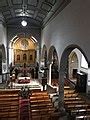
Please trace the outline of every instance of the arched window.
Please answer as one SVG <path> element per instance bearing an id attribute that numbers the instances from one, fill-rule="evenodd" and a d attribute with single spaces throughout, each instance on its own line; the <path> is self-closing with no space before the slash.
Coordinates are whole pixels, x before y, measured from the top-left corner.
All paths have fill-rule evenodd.
<path id="1" fill-rule="evenodd" d="M 25 54 L 23 54 L 23 60 L 27 60 L 27 55 Z"/>
<path id="2" fill-rule="evenodd" d="M 20 55 L 17 55 L 17 61 L 20 61 Z"/>
<path id="3" fill-rule="evenodd" d="M 30 60 L 32 60 L 32 55 L 30 55 Z"/>

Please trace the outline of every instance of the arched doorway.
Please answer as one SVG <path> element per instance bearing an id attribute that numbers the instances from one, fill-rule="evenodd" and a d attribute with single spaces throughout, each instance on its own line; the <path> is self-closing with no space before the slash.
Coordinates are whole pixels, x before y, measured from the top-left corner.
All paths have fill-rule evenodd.
<path id="1" fill-rule="evenodd" d="M 42 81 L 41 82 L 43 86 L 43 91 L 45 89 L 46 91 L 47 87 L 47 72 L 48 68 L 47 63 L 47 49 L 45 45 L 44 44 L 41 55 L 40 68 L 40 76 Z"/>
<path id="2" fill-rule="evenodd" d="M 79 46 L 75 45 L 71 45 L 67 47 L 62 54 L 60 62 L 60 75 L 59 73 L 60 78 L 59 85 L 59 109 L 62 110 L 63 110 L 62 107 L 63 109 L 62 105 L 63 107 L 64 97 L 64 88 L 65 80 L 67 77 L 68 71 L 67 67 L 68 69 L 67 65 L 68 67 L 68 59 L 71 52 L 76 48 L 83 54 L 87 62 L 88 62 L 87 58 L 85 54 L 81 48 Z"/>
<path id="3" fill-rule="evenodd" d="M 2 75 L 2 53 L 0 49 L 0 75 Z"/>
<path id="4" fill-rule="evenodd" d="M 48 56 L 49 66 L 49 82 L 50 80 L 51 78 L 51 82 L 48 83 L 50 84 L 50 85 L 58 87 L 59 83 L 58 81 L 59 77 L 59 64 L 57 52 L 54 46 L 51 46 L 49 50 Z"/>
<path id="5" fill-rule="evenodd" d="M 68 62 L 69 74 L 69 79 L 73 79 L 76 78 L 76 75 L 78 67 L 78 59 L 77 54 L 73 51 L 72 51 L 69 56 Z"/>
<path id="6" fill-rule="evenodd" d="M 45 45 L 44 45 L 42 50 L 41 59 L 41 65 L 45 67 L 47 67 L 47 49 Z"/>
<path id="7" fill-rule="evenodd" d="M 0 45 L 0 75 L 4 72 L 6 71 L 6 56 L 5 47 L 2 43 L 2 45 Z"/>

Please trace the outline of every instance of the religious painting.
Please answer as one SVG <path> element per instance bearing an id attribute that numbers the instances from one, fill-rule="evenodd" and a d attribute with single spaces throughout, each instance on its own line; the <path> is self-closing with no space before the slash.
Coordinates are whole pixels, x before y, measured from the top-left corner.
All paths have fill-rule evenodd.
<path id="1" fill-rule="evenodd" d="M 33 59 L 31 54 L 30 56 L 30 60 L 32 60 Z"/>
<path id="2" fill-rule="evenodd" d="M 23 54 L 23 60 L 27 60 L 27 55 L 25 54 Z"/>
<path id="3" fill-rule="evenodd" d="M 17 61 L 20 61 L 20 55 L 17 55 Z"/>

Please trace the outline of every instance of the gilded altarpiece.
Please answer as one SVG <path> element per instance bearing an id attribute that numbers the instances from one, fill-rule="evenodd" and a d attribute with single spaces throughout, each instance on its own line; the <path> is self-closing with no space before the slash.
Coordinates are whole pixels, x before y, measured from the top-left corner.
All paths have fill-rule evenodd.
<path id="1" fill-rule="evenodd" d="M 14 50 L 14 63 L 19 65 L 23 65 L 25 62 L 27 65 L 34 64 L 35 63 L 36 53 L 34 42 L 33 44 L 32 41 L 29 40 L 29 43 L 27 39 L 23 39 L 20 41 L 21 40 L 17 41 L 17 42 L 14 47 L 15 47 Z"/>

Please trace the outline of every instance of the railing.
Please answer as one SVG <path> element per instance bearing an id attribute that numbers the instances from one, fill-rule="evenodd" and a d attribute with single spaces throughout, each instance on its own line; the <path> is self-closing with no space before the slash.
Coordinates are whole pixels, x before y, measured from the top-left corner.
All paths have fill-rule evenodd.
<path id="1" fill-rule="evenodd" d="M 2 73 L 2 83 L 6 83 L 7 79 L 8 81 L 10 77 L 10 73 L 9 72 L 7 73 Z"/>

